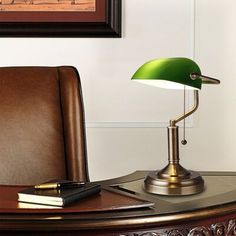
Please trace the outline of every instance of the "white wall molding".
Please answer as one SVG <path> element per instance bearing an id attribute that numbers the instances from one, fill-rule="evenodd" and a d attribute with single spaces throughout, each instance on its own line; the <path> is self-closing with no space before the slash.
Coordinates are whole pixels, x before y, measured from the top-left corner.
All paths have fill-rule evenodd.
<path id="1" fill-rule="evenodd" d="M 170 124 L 167 122 L 86 122 L 86 128 L 166 128 Z M 189 118 L 187 122 L 186 120 L 186 127 L 189 128 L 193 127 L 193 119 Z M 183 127 L 182 123 L 180 121 L 179 127 Z"/>

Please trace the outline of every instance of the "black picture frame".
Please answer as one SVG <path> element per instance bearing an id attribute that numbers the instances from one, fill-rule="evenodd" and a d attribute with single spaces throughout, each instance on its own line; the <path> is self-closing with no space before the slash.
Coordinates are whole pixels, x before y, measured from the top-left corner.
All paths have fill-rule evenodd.
<path id="1" fill-rule="evenodd" d="M 105 0 L 105 20 L 102 22 L 0 22 L 0 37 L 96 37 L 107 38 L 111 37 L 117 38 L 121 37 L 121 24 L 122 0 Z"/>

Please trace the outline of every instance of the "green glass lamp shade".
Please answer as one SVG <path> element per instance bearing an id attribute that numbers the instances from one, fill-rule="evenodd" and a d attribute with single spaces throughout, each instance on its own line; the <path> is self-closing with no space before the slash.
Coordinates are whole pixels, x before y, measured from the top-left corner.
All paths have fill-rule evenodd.
<path id="1" fill-rule="evenodd" d="M 160 59 L 152 60 L 142 65 L 135 73 L 131 79 L 143 83 L 153 85 L 159 87 L 174 89 L 183 89 L 185 84 L 185 89 L 201 89 L 202 81 L 199 77 L 195 78 L 194 80 L 189 77 L 193 73 L 201 76 L 201 72 L 199 66 L 195 62 L 190 59 L 186 58 L 164 58 Z"/>

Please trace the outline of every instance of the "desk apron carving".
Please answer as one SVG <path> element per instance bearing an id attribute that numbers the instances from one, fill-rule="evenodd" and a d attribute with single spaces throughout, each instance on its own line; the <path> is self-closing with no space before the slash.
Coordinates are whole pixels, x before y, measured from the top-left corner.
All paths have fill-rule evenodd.
<path id="1" fill-rule="evenodd" d="M 126 234 L 121 234 L 118 236 L 236 236 L 236 219 L 231 219 L 233 220 L 228 220 L 223 222 L 211 224 L 210 226 L 198 226 L 193 228 L 185 229 L 172 229 L 168 231 L 158 230 L 159 231 L 149 232 L 136 233 Z"/>

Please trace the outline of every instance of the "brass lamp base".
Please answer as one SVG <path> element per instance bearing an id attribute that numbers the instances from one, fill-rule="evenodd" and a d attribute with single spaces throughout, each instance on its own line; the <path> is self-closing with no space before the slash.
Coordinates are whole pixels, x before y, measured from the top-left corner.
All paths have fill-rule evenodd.
<path id="1" fill-rule="evenodd" d="M 182 167 L 179 163 L 179 139 L 178 126 L 176 126 L 176 123 L 187 117 L 191 114 L 197 109 L 199 102 L 198 95 L 198 91 L 194 91 L 194 104 L 193 108 L 189 112 L 185 113 L 179 117 L 174 120 L 170 120 L 170 126 L 167 127 L 168 139 L 168 165 L 163 169 L 159 171 L 150 172 L 146 178 L 144 182 L 144 186 L 146 191 L 151 193 L 163 195 L 191 195 L 195 194 L 200 193 L 204 190 L 204 181 L 200 175 L 200 174 L 194 171 L 188 170 Z"/>
<path id="2" fill-rule="evenodd" d="M 160 171 L 154 171 L 149 173 L 144 182 L 145 190 L 151 193 L 163 195 L 190 195 L 199 193 L 204 190 L 204 181 L 200 175 L 200 174 L 194 171 L 184 169 L 181 165 L 177 164 L 168 164 L 165 168 Z"/>

